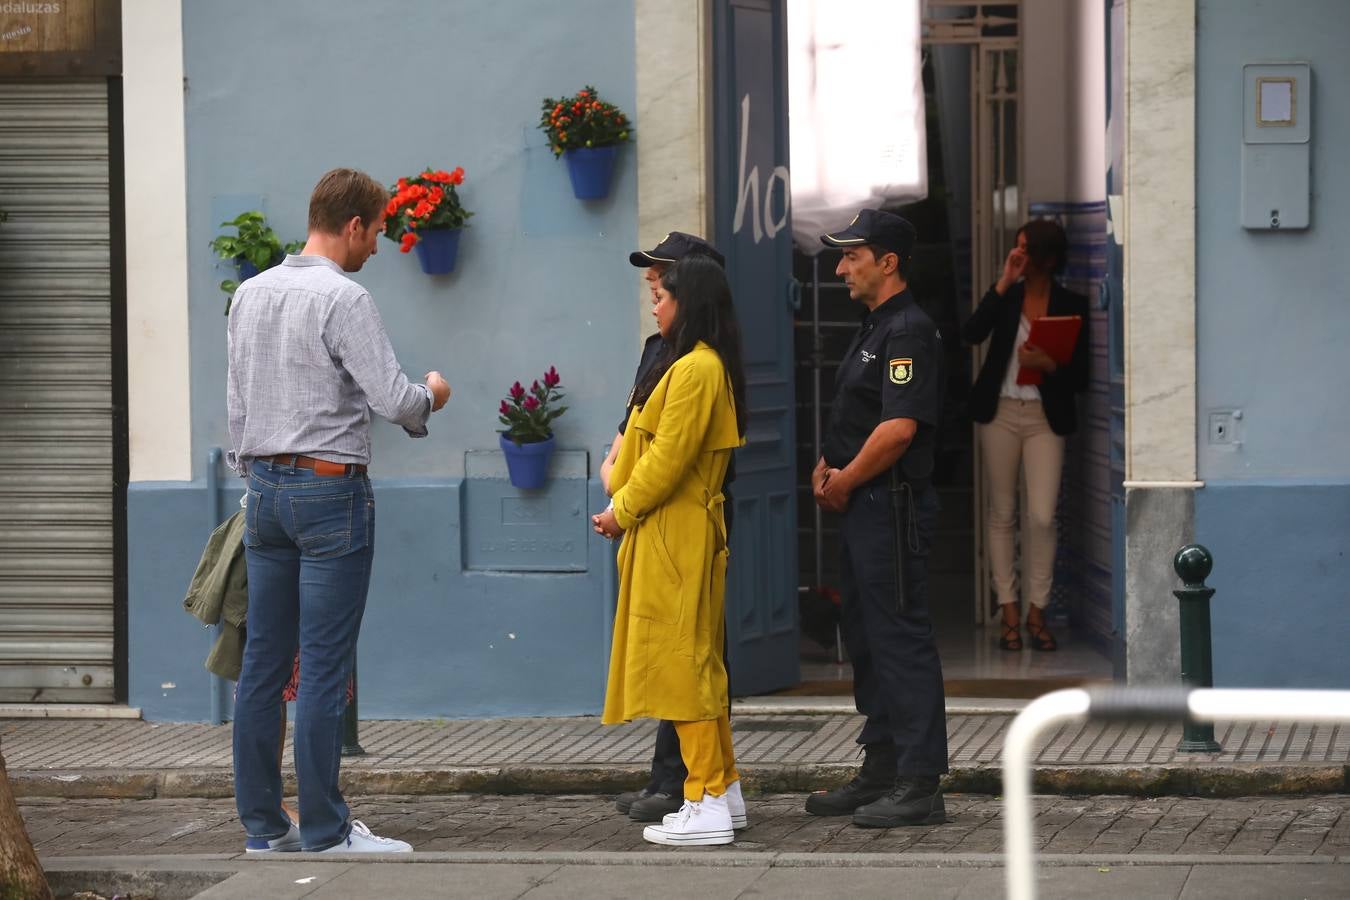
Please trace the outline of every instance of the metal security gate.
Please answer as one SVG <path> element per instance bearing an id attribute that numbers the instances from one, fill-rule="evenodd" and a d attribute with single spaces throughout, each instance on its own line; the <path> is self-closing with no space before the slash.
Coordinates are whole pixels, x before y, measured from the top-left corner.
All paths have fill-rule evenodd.
<path id="1" fill-rule="evenodd" d="M 112 702 L 114 698 L 114 446 L 108 80 L 102 79 L 0 81 L 0 206 L 9 216 L 0 227 L 0 702 Z"/>

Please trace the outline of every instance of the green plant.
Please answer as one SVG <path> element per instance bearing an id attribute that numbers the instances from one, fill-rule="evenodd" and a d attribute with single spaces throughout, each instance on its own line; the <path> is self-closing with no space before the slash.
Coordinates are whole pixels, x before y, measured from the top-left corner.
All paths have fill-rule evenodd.
<path id="1" fill-rule="evenodd" d="M 282 244 L 275 232 L 267 223 L 265 215 L 258 211 L 245 211 L 229 222 L 220 223 L 222 228 L 233 227 L 236 234 L 222 233 L 213 239 L 210 246 L 219 257 L 239 265 L 241 261 L 246 261 L 259 271 L 270 268 L 280 262 L 287 253 L 298 253 L 304 242 L 294 241 Z M 239 284 L 237 279 L 225 279 L 220 284 L 220 288 L 228 297 L 225 312 L 228 316 L 233 295 Z"/>
<path id="2" fill-rule="evenodd" d="M 600 100 L 595 87 L 588 85 L 574 95 L 557 99 L 544 98 L 538 127 L 546 133 L 550 147 L 555 157 L 570 149 L 606 147 L 630 140 L 631 125 L 626 115 L 611 103 Z"/>
<path id="3" fill-rule="evenodd" d="M 409 253 L 420 238 L 419 231 L 434 229 L 451 229 L 467 227 L 467 219 L 474 214 L 463 207 L 456 189 L 465 180 L 462 166 L 450 171 L 428 169 L 411 178 L 400 178 L 391 190 L 393 196 L 387 205 L 384 236 L 400 243 L 400 252 Z"/>
<path id="4" fill-rule="evenodd" d="M 552 436 L 551 424 L 568 409 L 564 406 L 554 406 L 565 396 L 560 389 L 560 377 L 553 366 L 542 377 L 542 382 L 535 380 L 528 391 L 518 382 L 514 383 L 499 408 L 499 422 L 508 427 L 497 430 L 517 445 L 541 442 Z"/>

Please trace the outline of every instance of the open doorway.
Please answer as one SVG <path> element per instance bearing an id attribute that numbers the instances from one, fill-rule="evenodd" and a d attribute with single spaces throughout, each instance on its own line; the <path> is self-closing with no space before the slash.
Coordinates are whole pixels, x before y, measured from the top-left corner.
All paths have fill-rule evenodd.
<path id="1" fill-rule="evenodd" d="M 1070 259 L 1062 281 L 1094 301 L 1105 257 L 1104 97 L 1090 95 L 1106 71 L 1102 16 L 1061 0 L 976 4 L 931 0 L 924 6 L 923 75 L 929 189 L 925 200 L 888 207 L 913 222 L 919 234 L 911 290 L 945 337 L 949 377 L 934 478 L 943 508 L 930 562 L 931 602 L 949 696 L 1026 697 L 1071 684 L 1110 680 L 1112 629 L 1111 463 L 1108 450 L 1110 421 L 1107 317 L 1091 302 L 1092 387 L 1080 402 L 1080 430 L 1068 441 L 1058 514 L 1059 535 L 1054 592 L 1047 617 L 1060 643 L 1055 653 L 1000 651 L 992 623 L 998 615 L 984 562 L 982 470 L 966 400 L 981 351 L 961 345 L 958 329 L 999 271 L 1019 225 L 1029 217 L 1054 217 L 1070 232 Z M 804 287 L 795 325 L 802 694 L 848 692 L 852 673 L 837 637 L 838 517 L 817 509 L 808 484 L 829 412 L 836 368 L 862 313 L 834 274 L 838 251 L 794 255 L 794 274 Z M 1071 147 L 1070 135 L 1094 133 L 1097 147 Z M 1034 112 L 1024 99 L 1052 93 Z M 1101 172 L 1093 183 L 1092 153 Z"/>

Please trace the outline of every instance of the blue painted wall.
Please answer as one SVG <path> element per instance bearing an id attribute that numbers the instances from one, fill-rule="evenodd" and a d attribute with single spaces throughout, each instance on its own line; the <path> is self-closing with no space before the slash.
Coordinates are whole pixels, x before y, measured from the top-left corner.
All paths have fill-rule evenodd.
<path id="1" fill-rule="evenodd" d="M 1350 687 L 1350 670 L 1343 664 L 1350 626 L 1344 611 L 1344 587 L 1350 577 L 1350 454 L 1350 419 L 1344 412 L 1350 377 L 1342 349 L 1350 339 L 1350 302 L 1343 273 L 1344 222 L 1350 219 L 1350 176 L 1344 171 L 1342 149 L 1350 143 L 1350 108 L 1340 96 L 1350 74 L 1343 38 L 1350 30 L 1350 6 L 1338 0 L 1201 0 L 1197 4 L 1197 215 L 1198 464 L 1205 486 L 1196 496 L 1196 535 L 1215 553 L 1213 620 L 1215 680 L 1219 686 L 1285 686 Z M 1312 227 L 1306 231 L 1250 232 L 1238 226 L 1244 63 L 1306 61 L 1312 68 Z M 1209 413 L 1217 409 L 1242 409 L 1238 445 L 1212 445 L 1208 437 Z"/>
<path id="2" fill-rule="evenodd" d="M 433 278 L 422 274 L 415 259 L 385 239 L 357 279 L 371 291 L 410 378 L 438 367 L 455 389 L 450 405 L 433 419 L 430 439 L 409 442 L 398 428 L 380 427 L 374 433 L 375 471 L 382 477 L 461 477 L 464 450 L 496 447 L 496 408 L 512 381 L 537 378 L 552 364 L 562 373 L 571 409 L 558 423 L 559 446 L 598 451 L 613 433 L 638 355 L 638 280 L 626 257 L 636 246 L 636 153 L 631 145 L 620 152 L 612 195 L 602 202 L 575 201 L 563 163 L 553 158 L 536 126 L 543 97 L 572 93 L 588 82 L 632 116 L 636 108 L 633 0 L 505 0 L 490 4 L 430 0 L 238 0 L 232 3 L 183 3 L 188 197 L 194 471 L 200 478 L 207 448 L 226 445 L 224 298 L 216 285 L 231 273 L 208 250 L 220 222 L 259 199 L 282 239 L 304 239 L 309 192 L 324 170 L 343 165 L 361 168 L 386 184 L 430 166 L 467 170 L 461 197 L 475 215 L 463 239 L 456 273 Z"/>
<path id="3" fill-rule="evenodd" d="M 465 546 L 492 530 L 490 521 L 462 516 L 473 491 L 518 496 L 503 479 L 374 481 L 377 513 L 375 566 L 358 649 L 361 715 L 365 718 L 468 717 L 499 715 L 573 715 L 598 713 L 602 704 L 613 612 L 613 545 L 590 532 L 586 511 L 603 508 L 605 500 L 597 482 L 555 478 L 544 492 L 529 492 L 531 502 L 551 502 L 556 514 L 547 532 L 552 543 L 568 543 L 585 570 L 576 572 L 466 571 L 463 563 Z M 152 720 L 207 721 L 211 711 L 211 680 L 203 665 L 213 635 L 182 609 L 181 601 L 211 527 L 207 484 L 200 482 L 134 484 L 128 494 L 128 518 L 133 536 L 129 560 L 130 702 Z M 227 516 L 237 505 L 240 489 L 232 480 L 221 488 L 220 507 Z"/>
<path id="4" fill-rule="evenodd" d="M 1350 30 L 1350 5 L 1338 0 L 1204 0 L 1198 3 L 1196 110 L 1197 124 L 1197 279 L 1199 447 L 1200 477 L 1205 480 L 1350 479 L 1350 419 L 1345 413 L 1350 377 L 1342 349 L 1350 342 L 1350 299 L 1345 278 L 1345 222 L 1350 221 L 1350 175 L 1344 167 L 1344 148 L 1350 145 L 1350 108 L 1342 93 L 1350 80 L 1350 60 L 1343 43 Z M 1306 60 L 1312 68 L 1312 227 L 1305 231 L 1247 231 L 1238 226 L 1244 63 Z M 1242 408 L 1241 447 L 1237 451 L 1209 445 L 1206 432 L 1210 409 Z"/>
<path id="5" fill-rule="evenodd" d="M 219 281 L 234 274 L 208 250 L 220 222 L 247 208 L 262 208 L 284 241 L 304 238 L 309 193 L 321 173 L 334 166 L 357 166 L 388 184 L 429 167 L 466 169 L 462 198 L 475 215 L 462 241 L 456 273 L 432 278 L 387 240 L 356 278 L 372 292 L 405 370 L 415 379 L 437 367 L 455 389 L 449 405 L 432 419 L 429 439 L 413 441 L 383 422 L 372 430 L 378 517 L 376 563 L 359 649 L 363 717 L 594 714 L 602 703 L 612 610 L 613 548 L 589 532 L 585 514 L 605 506 L 590 461 L 612 438 L 638 355 L 639 278 L 626 257 L 636 246 L 636 154 L 622 148 L 610 197 L 585 204 L 573 198 L 564 163 L 554 160 L 536 126 L 542 99 L 593 85 L 632 116 L 636 108 L 633 0 L 505 0 L 491 4 L 421 0 L 237 0 L 231 3 L 183 2 L 194 482 L 132 484 L 128 497 L 130 702 L 152 719 L 205 720 L 214 690 L 202 664 L 212 636 L 181 610 L 181 599 L 211 526 L 206 481 L 207 451 L 228 446 L 225 406 L 225 322 Z M 490 463 L 466 473 L 466 459 L 497 446 L 496 408 L 510 383 L 538 378 L 552 364 L 562 373 L 570 410 L 555 426 L 560 449 L 573 451 L 546 493 L 518 502 Z M 542 526 L 555 571 L 528 571 Z M 227 473 L 221 508 L 228 515 L 242 488 Z"/>

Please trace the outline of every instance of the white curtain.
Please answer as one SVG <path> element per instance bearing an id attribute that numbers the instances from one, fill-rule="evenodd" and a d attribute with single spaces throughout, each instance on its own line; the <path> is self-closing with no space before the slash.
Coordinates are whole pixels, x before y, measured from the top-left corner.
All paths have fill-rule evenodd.
<path id="1" fill-rule="evenodd" d="M 920 41 L 920 0 L 788 0 L 789 86 L 792 229 L 797 247 L 812 256 L 822 250 L 819 235 L 846 227 L 859 208 L 893 205 L 921 200 L 927 196 L 927 160 Z"/>

